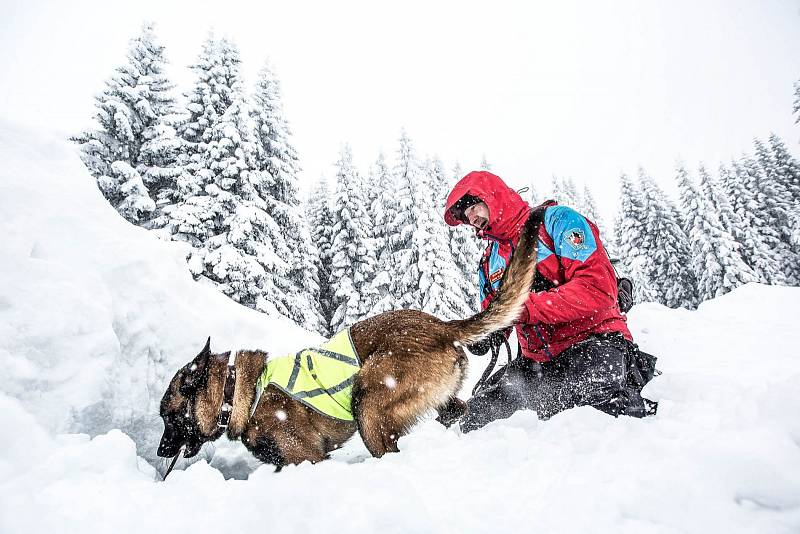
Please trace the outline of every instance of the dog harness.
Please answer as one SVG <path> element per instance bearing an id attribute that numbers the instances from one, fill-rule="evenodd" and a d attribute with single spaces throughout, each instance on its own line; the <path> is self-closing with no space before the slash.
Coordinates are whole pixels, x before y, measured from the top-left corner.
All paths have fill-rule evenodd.
<path id="1" fill-rule="evenodd" d="M 264 388 L 271 384 L 289 396 L 321 414 L 340 420 L 353 421 L 352 406 L 352 387 L 356 373 L 361 369 L 360 359 L 353 344 L 349 328 L 339 332 L 318 348 L 306 348 L 296 353 L 278 357 L 269 357 L 264 370 L 257 383 L 257 393 L 259 397 Z"/>

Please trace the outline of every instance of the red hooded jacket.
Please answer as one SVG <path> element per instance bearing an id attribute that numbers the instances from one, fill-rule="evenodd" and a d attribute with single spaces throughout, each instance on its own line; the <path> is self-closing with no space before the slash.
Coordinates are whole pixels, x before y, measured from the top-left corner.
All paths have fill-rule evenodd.
<path id="1" fill-rule="evenodd" d="M 539 286 L 551 289 L 531 293 L 516 328 L 523 355 L 540 362 L 551 360 L 567 348 L 595 333 L 620 332 L 627 339 L 632 339 L 624 316 L 618 308 L 616 276 L 601 241 L 596 225 L 572 209 L 550 201 L 539 234 L 537 277 Z M 476 171 L 468 174 L 459 181 L 448 196 L 444 217 L 447 224 L 454 226 L 463 223 L 450 211 L 454 204 L 466 194 L 478 197 L 486 203 L 489 211 L 489 222 L 477 236 L 489 239 L 479 270 L 481 285 L 482 310 L 486 308 L 502 282 L 502 276 L 520 237 L 521 230 L 532 208 L 496 175 L 485 171 Z"/>

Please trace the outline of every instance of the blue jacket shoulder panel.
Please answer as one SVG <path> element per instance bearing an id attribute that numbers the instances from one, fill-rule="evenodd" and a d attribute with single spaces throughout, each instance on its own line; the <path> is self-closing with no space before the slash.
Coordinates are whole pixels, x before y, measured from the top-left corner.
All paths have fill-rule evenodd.
<path id="1" fill-rule="evenodd" d="M 544 220 L 545 228 L 553 241 L 556 254 L 560 257 L 583 262 L 597 250 L 597 243 L 591 227 L 585 217 L 574 210 L 566 206 L 557 205 L 547 209 Z"/>
<path id="2" fill-rule="evenodd" d="M 489 280 L 487 279 L 487 275 L 483 268 L 479 268 L 479 279 L 480 297 L 482 301 L 487 297 L 489 282 L 491 279 L 491 286 L 494 291 L 498 290 L 501 284 L 501 279 L 507 264 L 506 260 L 499 252 L 499 243 L 493 241 L 491 251 L 488 258 L 488 269 Z"/>

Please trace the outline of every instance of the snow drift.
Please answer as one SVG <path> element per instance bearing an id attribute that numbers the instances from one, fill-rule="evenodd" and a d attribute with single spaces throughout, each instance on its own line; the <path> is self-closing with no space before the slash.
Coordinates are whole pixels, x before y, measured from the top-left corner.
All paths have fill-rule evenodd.
<path id="1" fill-rule="evenodd" d="M 401 453 L 373 460 L 356 438 L 324 464 L 291 467 L 276 475 L 269 466 L 257 468 L 247 480 L 227 480 L 216 466 L 231 475 L 242 456 L 238 444 L 218 449 L 211 465 L 201 460 L 160 483 L 150 463 L 161 430 L 156 404 L 172 372 L 196 353 L 209 334 L 216 350 L 259 345 L 277 354 L 314 340 L 314 336 L 282 320 L 251 312 L 189 277 L 181 245 L 163 242 L 124 221 L 104 200 L 70 146 L 0 123 L 0 278 L 0 422 L 4 444 L 0 459 L 0 532 L 168 532 L 214 528 L 301 532 L 320 530 L 403 532 L 797 532 L 800 526 L 800 334 L 797 328 L 800 289 L 749 285 L 703 305 L 695 312 L 640 304 L 629 314 L 632 332 L 644 349 L 658 355 L 662 375 L 645 388 L 646 395 L 660 402 L 659 415 L 643 420 L 611 418 L 590 408 L 573 409 L 542 423 L 533 412 L 522 412 L 466 436 L 427 420 L 399 442 Z M 486 360 L 474 357 L 472 372 L 478 376 Z"/>
<path id="2" fill-rule="evenodd" d="M 173 373 L 201 350 L 207 337 L 212 335 L 212 350 L 258 347 L 277 353 L 291 350 L 300 342 L 318 339 L 286 320 L 269 318 L 235 303 L 214 289 L 194 282 L 186 266 L 186 245 L 158 240 L 150 233 L 125 221 L 104 199 L 72 147 L 62 141 L 42 138 L 0 122 L 0 250 L 4 261 L 0 262 L 0 343 L 0 381 L 4 392 L 20 400 L 47 430 L 96 434 L 116 427 L 135 437 L 143 455 L 154 458 L 152 442 L 163 428 L 157 415 L 160 397 Z"/>

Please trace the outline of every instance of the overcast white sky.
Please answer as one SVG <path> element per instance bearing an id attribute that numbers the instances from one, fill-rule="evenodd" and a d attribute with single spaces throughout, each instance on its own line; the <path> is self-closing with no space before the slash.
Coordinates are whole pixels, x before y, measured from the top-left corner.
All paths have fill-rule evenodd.
<path id="1" fill-rule="evenodd" d="M 515 187 L 534 182 L 541 193 L 549 190 L 551 175 L 569 176 L 592 187 L 608 224 L 617 206 L 617 179 L 622 170 L 633 174 L 640 163 L 671 192 L 674 163 L 680 158 L 694 167 L 701 159 L 714 169 L 718 163 L 751 148 L 753 136 L 765 137 L 772 131 L 783 137 L 797 155 L 800 130 L 792 117 L 793 82 L 800 78 L 800 0 L 465 2 L 375 2 L 205 1 L 175 2 L 164 0 L 61 2 L 2 0 L 0 35 L 0 118 L 73 134 L 88 124 L 93 112 L 93 95 L 124 57 L 128 39 L 136 35 L 143 20 L 153 20 L 170 59 L 175 80 L 183 91 L 193 79 L 186 66 L 194 60 L 210 28 L 239 44 L 249 87 L 264 58 L 270 57 L 282 82 L 285 106 L 304 170 L 302 180 L 307 183 L 331 172 L 341 142 L 349 142 L 363 172 L 382 150 L 393 156 L 401 127 L 405 127 L 421 154 L 438 154 L 450 169 L 457 159 L 465 171 L 477 167 L 484 153 L 496 172 Z"/>

